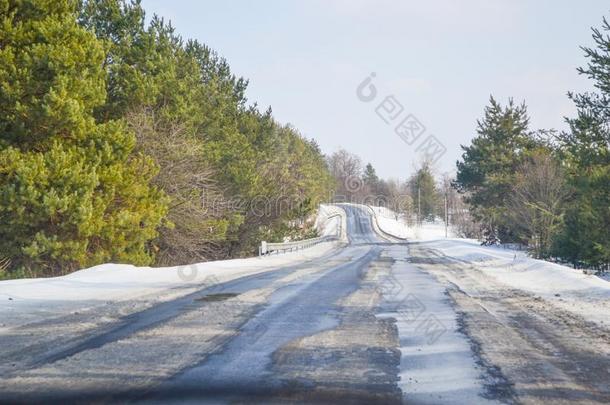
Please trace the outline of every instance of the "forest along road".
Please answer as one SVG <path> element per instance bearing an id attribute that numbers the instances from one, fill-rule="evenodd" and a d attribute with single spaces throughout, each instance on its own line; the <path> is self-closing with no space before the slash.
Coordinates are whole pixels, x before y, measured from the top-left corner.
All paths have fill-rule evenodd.
<path id="1" fill-rule="evenodd" d="M 481 403 L 610 402 L 608 375 L 610 368 L 608 338 L 605 332 L 523 293 L 472 277 L 464 263 L 455 262 L 417 244 L 409 244 L 375 233 L 370 212 L 363 206 L 342 205 L 347 215 L 348 245 L 312 261 L 226 282 L 125 316 L 122 321 L 82 335 L 76 325 L 60 324 L 74 335 L 45 350 L 33 345 L 16 354 L 6 355 L 7 341 L 0 345 L 0 403 L 30 402 L 257 403 Z"/>

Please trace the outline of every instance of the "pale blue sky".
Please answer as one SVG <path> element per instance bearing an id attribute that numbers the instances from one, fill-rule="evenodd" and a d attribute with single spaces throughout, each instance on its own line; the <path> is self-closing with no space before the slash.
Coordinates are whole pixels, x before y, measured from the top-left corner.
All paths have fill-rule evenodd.
<path id="1" fill-rule="evenodd" d="M 376 72 L 375 84 L 382 96 L 392 94 L 405 106 L 405 112 L 413 113 L 448 149 L 437 164 L 438 172 L 453 171 L 456 159 L 461 155 L 460 144 L 467 144 L 475 134 L 476 124 L 491 93 L 504 104 L 508 97 L 527 102 L 533 128 L 566 128 L 562 118 L 575 112 L 565 92 L 590 89 L 590 83 L 574 70 L 585 63 L 579 45 L 592 45 L 590 26 L 600 26 L 603 15 L 610 16 L 610 3 L 603 1 L 464 0 L 412 1 L 314 0 L 232 1 L 142 0 L 148 14 L 156 13 L 170 19 L 180 34 L 207 44 L 228 60 L 234 72 L 249 79 L 248 99 L 264 108 L 271 105 L 279 122 L 294 124 L 305 136 L 316 138 L 326 154 L 343 147 L 372 162 L 381 176 L 405 178 L 412 170 L 416 155 L 413 147 L 406 144 L 374 112 L 374 105 L 360 102 L 354 90 L 370 72 Z"/>

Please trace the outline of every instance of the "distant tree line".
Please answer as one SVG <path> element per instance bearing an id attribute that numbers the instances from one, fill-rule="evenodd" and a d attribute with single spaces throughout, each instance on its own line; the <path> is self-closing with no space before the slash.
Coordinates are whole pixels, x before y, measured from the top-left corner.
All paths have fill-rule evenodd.
<path id="1" fill-rule="evenodd" d="M 436 171 L 433 164 L 425 159 L 415 165 L 412 174 L 402 181 L 398 179 L 383 179 L 378 176 L 375 169 L 371 163 L 364 164 L 359 156 L 342 149 L 328 156 L 328 165 L 335 181 L 335 190 L 332 201 L 337 202 L 347 202 L 386 207 L 393 211 L 397 219 L 404 220 L 408 225 L 412 226 L 427 222 L 447 221 L 458 235 L 463 237 L 476 238 L 481 236 L 481 230 L 478 224 L 471 215 L 463 195 L 459 194 L 452 186 L 453 178 L 448 174 L 439 175 Z"/>
<path id="2" fill-rule="evenodd" d="M 302 136 L 295 128 L 277 123 L 270 109 L 262 111 L 244 97 L 248 82 L 232 73 L 227 62 L 199 41 L 182 39 L 164 19 L 154 15 L 147 25 L 140 1 L 114 0 L 0 0 L 0 264 L 6 277 L 54 275 L 105 262 L 170 265 L 249 255 L 261 239 L 273 240 L 298 231 L 320 201 L 328 197 L 334 184 L 323 155 L 315 142 Z"/>

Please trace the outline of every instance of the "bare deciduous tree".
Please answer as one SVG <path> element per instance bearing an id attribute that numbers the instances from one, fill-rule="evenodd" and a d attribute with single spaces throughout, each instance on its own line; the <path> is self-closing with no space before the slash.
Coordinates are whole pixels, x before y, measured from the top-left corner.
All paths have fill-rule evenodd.
<path id="1" fill-rule="evenodd" d="M 473 217 L 470 212 L 468 204 L 464 201 L 468 194 L 460 194 L 453 185 L 455 178 L 448 173 L 444 173 L 441 178 L 438 187 L 440 195 L 438 211 L 442 214 L 443 219 L 447 218 L 449 224 L 458 237 L 473 238 L 478 239 L 482 237 L 481 226 Z"/>
<path id="2" fill-rule="evenodd" d="M 135 133 L 139 150 L 153 159 L 160 169 L 153 183 L 171 197 L 171 203 L 168 215 L 169 222 L 160 229 L 160 235 L 156 243 L 157 255 L 157 265 L 184 264 L 222 258 L 227 254 L 223 240 L 230 222 L 232 207 L 224 198 L 223 194 L 214 181 L 213 172 L 203 158 L 203 142 L 187 134 L 179 123 L 170 123 L 156 117 L 154 111 L 146 109 L 130 112 L 127 117 L 128 124 Z"/>
<path id="3" fill-rule="evenodd" d="M 351 202 L 358 202 L 366 193 L 362 179 L 363 167 L 361 159 L 357 156 L 348 152 L 344 149 L 340 149 L 331 155 L 328 159 L 329 168 L 337 183 L 335 194 L 336 200 L 340 202 L 339 200 Z"/>
<path id="4" fill-rule="evenodd" d="M 520 166 L 518 170 L 512 195 L 508 196 L 511 213 L 518 226 L 522 231 L 529 246 L 537 258 L 548 258 L 553 238 L 562 222 L 563 205 L 569 195 L 565 182 L 564 174 L 560 166 L 548 153 L 538 152 Z"/>

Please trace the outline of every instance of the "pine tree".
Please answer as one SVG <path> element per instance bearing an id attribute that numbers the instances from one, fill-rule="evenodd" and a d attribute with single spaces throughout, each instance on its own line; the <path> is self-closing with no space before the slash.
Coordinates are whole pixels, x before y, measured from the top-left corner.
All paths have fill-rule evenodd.
<path id="1" fill-rule="evenodd" d="M 506 107 L 502 107 L 494 98 L 490 96 L 490 105 L 485 108 L 484 118 L 478 122 L 477 135 L 470 146 L 462 146 L 463 151 L 462 160 L 457 162 L 457 175 L 454 185 L 461 193 L 468 193 L 467 201 L 470 205 L 476 219 L 483 223 L 486 243 L 509 242 L 519 241 L 510 217 L 507 206 L 507 198 L 515 181 L 515 173 L 527 152 L 538 144 L 533 135 L 528 129 L 529 120 L 525 104 L 516 106 L 511 99 Z"/>
<path id="2" fill-rule="evenodd" d="M 436 188 L 435 181 L 431 166 L 428 162 L 424 162 L 412 177 L 409 182 L 415 210 L 418 217 L 418 221 L 435 219 L 437 205 L 439 196 Z"/>
<path id="3" fill-rule="evenodd" d="M 603 33 L 610 33 L 610 23 L 604 18 L 601 30 L 593 28 L 593 37 L 597 48 L 582 48 L 589 61 L 587 66 L 578 70 L 593 81 L 598 93 L 568 94 L 577 107 L 577 117 L 567 120 L 571 129 L 561 136 L 561 151 L 574 195 L 566 214 L 564 232 L 555 245 L 555 254 L 571 261 L 576 265 L 580 265 L 607 268 L 610 264 L 610 102 L 610 38 Z"/>
<path id="4" fill-rule="evenodd" d="M 380 180 L 376 173 L 376 171 L 370 162 L 365 167 L 364 172 L 362 176 L 363 182 L 366 188 L 367 193 L 371 195 L 377 195 L 379 191 L 379 184 Z"/>
<path id="5" fill-rule="evenodd" d="M 184 41 L 166 21 L 154 15 L 146 26 L 143 8 L 137 0 L 86 0 L 81 3 L 80 23 L 108 44 L 109 50 L 105 63 L 109 78 L 107 84 L 108 100 L 94 111 L 98 119 L 127 117 L 127 121 L 137 134 L 137 149 L 152 157 L 161 166 L 160 174 L 152 181 L 170 196 L 171 202 L 168 217 L 175 226 L 161 229 L 158 243 L 160 264 L 183 263 L 252 253 L 263 232 L 285 229 L 282 223 L 307 216 L 328 191 L 330 180 L 326 166 L 319 149 L 305 140 L 295 129 L 278 124 L 273 118 L 271 108 L 261 113 L 256 105 L 246 106 L 245 90 L 248 81 L 234 75 L 226 61 L 208 47 L 193 40 Z M 282 208 L 266 215 L 257 215 L 256 207 L 264 199 L 274 204 L 281 200 Z M 203 204 L 210 196 L 215 200 L 213 211 Z"/>
<path id="6" fill-rule="evenodd" d="M 79 23 L 93 32 L 108 45 L 108 54 L 104 65 L 108 75 L 106 103 L 95 110 L 97 119 L 124 117 L 137 136 L 136 149 L 151 157 L 161 168 L 153 183 L 167 194 L 171 200 L 167 218 L 172 225 L 160 228 L 160 237 L 154 242 L 159 249 L 157 264 L 164 265 L 181 264 L 226 258 L 226 240 L 232 238 L 243 221 L 241 213 L 231 211 L 231 205 L 223 194 L 223 189 L 236 192 L 233 180 L 236 171 L 254 171 L 253 164 L 246 165 L 237 145 L 227 143 L 242 135 L 238 133 L 236 92 L 230 86 L 233 78 L 228 70 L 228 65 L 208 48 L 192 40 L 185 45 L 168 22 L 154 15 L 147 26 L 145 19 L 145 13 L 139 1 L 102 0 L 81 2 Z M 225 158 L 228 163 L 224 170 L 217 171 L 216 162 Z"/>
<path id="7" fill-rule="evenodd" d="M 156 229 L 166 213 L 165 196 L 148 185 L 157 170 L 149 159 L 132 153 L 136 141 L 122 121 L 95 122 L 92 111 L 105 102 L 105 72 L 102 68 L 106 50 L 95 35 L 79 26 L 76 20 L 76 2 L 68 0 L 0 0 L 0 219 L 0 254 L 11 258 L 13 268 L 28 268 L 45 274 L 66 272 L 79 267 L 110 261 L 146 264 L 153 260 L 147 243 L 157 235 Z"/>

